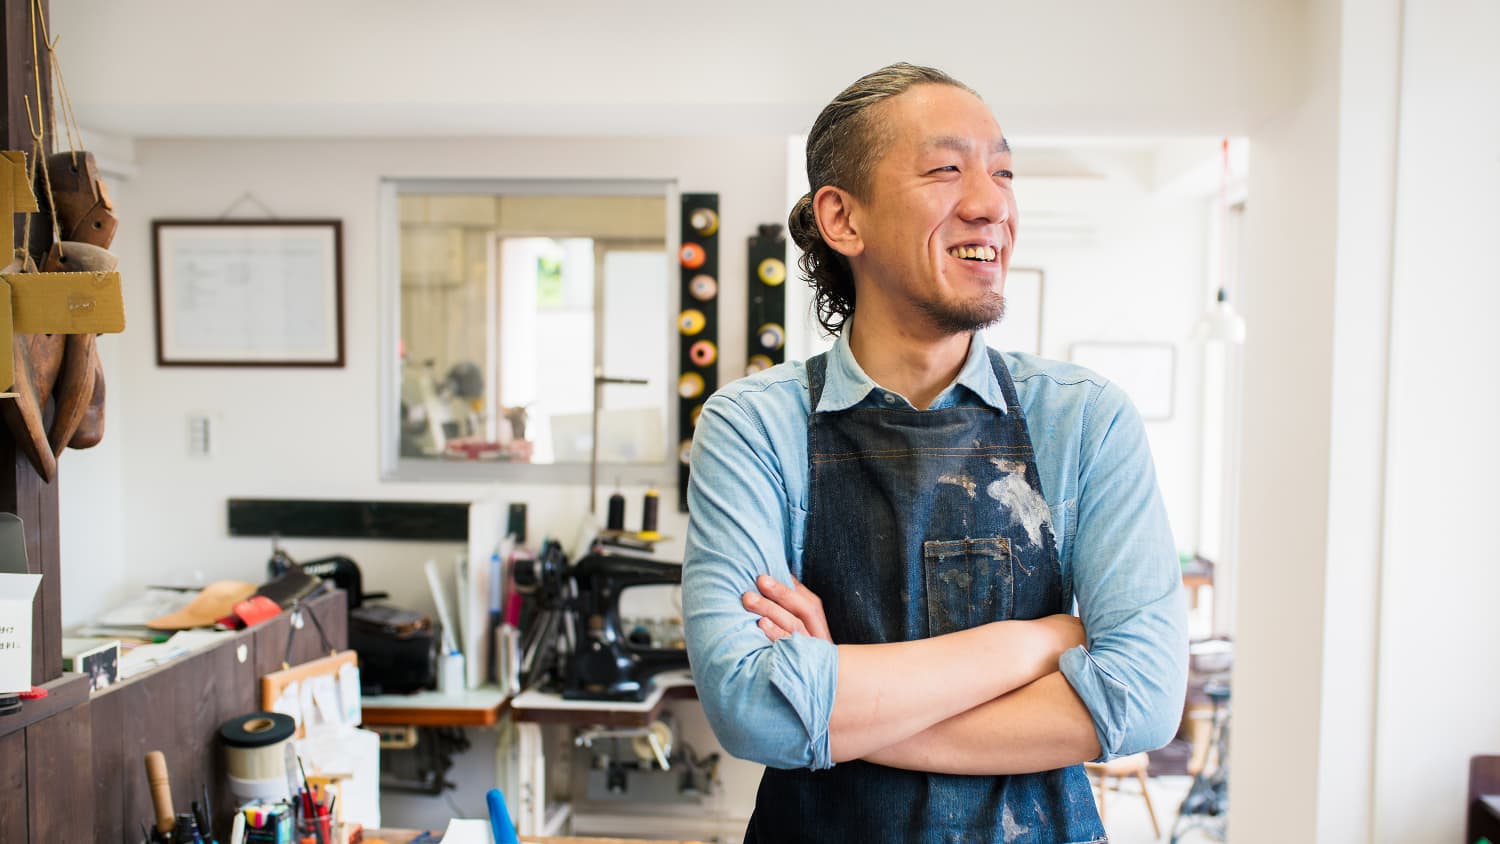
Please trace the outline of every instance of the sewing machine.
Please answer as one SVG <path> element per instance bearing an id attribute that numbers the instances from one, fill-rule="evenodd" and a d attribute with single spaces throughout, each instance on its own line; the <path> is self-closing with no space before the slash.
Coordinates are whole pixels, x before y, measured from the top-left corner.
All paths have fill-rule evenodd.
<path id="1" fill-rule="evenodd" d="M 620 613 L 620 596 L 629 588 L 654 584 L 681 584 L 681 565 L 614 552 L 601 542 L 594 542 L 587 556 L 570 566 L 557 543 L 548 542 L 534 560 L 515 569 L 517 589 L 534 597 L 538 612 L 522 645 L 523 671 L 529 685 L 561 685 L 562 697 L 573 700 L 643 701 L 650 692 L 654 674 L 689 667 L 685 648 L 660 647 L 649 637 L 631 636 L 637 631 L 626 631 Z"/>

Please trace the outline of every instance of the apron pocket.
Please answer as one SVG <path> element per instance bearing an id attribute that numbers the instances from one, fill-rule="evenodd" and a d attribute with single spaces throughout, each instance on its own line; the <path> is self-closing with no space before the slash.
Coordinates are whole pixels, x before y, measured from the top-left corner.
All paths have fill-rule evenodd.
<path id="1" fill-rule="evenodd" d="M 1010 543 L 1005 537 L 923 542 L 923 557 L 929 636 L 937 636 L 1012 617 L 1014 605 L 1014 579 Z"/>

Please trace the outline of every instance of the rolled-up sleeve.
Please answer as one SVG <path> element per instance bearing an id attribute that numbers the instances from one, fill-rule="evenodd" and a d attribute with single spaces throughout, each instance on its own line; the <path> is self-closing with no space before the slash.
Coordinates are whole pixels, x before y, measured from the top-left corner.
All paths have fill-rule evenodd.
<path id="1" fill-rule="evenodd" d="M 1090 711 L 1103 752 L 1099 761 L 1161 747 L 1175 735 L 1183 708 L 1187 673 L 1187 617 L 1175 545 L 1159 491 L 1145 430 L 1137 412 L 1119 388 L 1109 383 L 1098 390 L 1084 416 L 1080 460 L 1077 527 L 1072 554 L 1072 579 L 1089 645 L 1064 653 L 1060 668 Z"/>
<path id="2" fill-rule="evenodd" d="M 757 617 L 742 607 L 741 594 L 754 589 L 755 577 L 768 573 L 785 583 L 791 579 L 792 534 L 786 486 L 765 427 L 732 399 L 720 394 L 707 400 L 695 429 L 688 494 L 690 517 L 683 568 L 683 599 L 687 648 L 698 694 L 714 732 L 725 749 L 735 756 L 777 768 L 830 768 L 828 728 L 837 677 L 837 648 L 829 642 L 805 636 L 790 636 L 771 643 L 757 625 Z"/>

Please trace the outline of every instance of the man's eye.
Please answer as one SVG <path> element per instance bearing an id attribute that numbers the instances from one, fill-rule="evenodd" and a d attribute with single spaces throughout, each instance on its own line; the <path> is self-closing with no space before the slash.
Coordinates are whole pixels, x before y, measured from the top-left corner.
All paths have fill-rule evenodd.
<path id="1" fill-rule="evenodd" d="M 993 174 L 997 177 L 1008 179 L 1013 179 L 1014 175 L 1012 171 L 1008 170 L 999 170 Z"/>
<path id="2" fill-rule="evenodd" d="M 958 172 L 958 168 L 957 165 L 945 165 L 929 171 L 929 173 L 952 172 Z"/>

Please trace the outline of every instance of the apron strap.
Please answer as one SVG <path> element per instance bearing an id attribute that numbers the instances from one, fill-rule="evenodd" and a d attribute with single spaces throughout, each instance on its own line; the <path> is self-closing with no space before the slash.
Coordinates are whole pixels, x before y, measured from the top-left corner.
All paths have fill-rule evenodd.
<path id="1" fill-rule="evenodd" d="M 1008 412 L 1014 413 L 1023 418 L 1016 390 L 1011 376 L 1005 363 L 1001 352 L 993 348 L 988 348 L 988 352 L 994 373 L 1000 386 L 1007 405 Z"/>
<path id="2" fill-rule="evenodd" d="M 807 359 L 806 364 L 810 393 L 809 422 L 815 414 L 826 382 L 827 352 L 824 352 Z"/>

